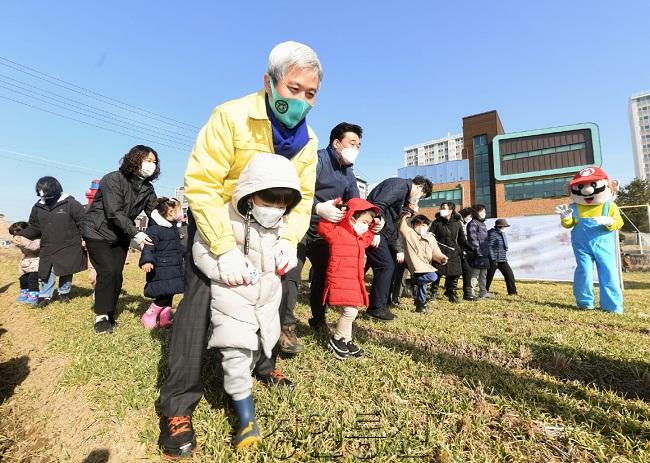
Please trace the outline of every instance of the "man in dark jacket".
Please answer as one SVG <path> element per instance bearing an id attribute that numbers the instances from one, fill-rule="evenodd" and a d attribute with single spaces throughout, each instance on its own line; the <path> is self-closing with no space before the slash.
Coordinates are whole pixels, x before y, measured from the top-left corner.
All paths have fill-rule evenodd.
<path id="1" fill-rule="evenodd" d="M 468 223 L 466 230 L 466 234 L 467 240 L 474 251 L 470 256 L 469 263 L 472 269 L 471 273 L 472 291 L 475 296 L 475 288 L 478 284 L 479 290 L 478 297 L 482 299 L 491 299 L 495 296 L 487 290 L 486 280 L 488 269 L 490 266 L 488 236 L 488 231 L 485 224 L 486 214 L 486 208 L 483 204 L 478 204 L 473 207 L 473 220 Z"/>
<path id="2" fill-rule="evenodd" d="M 310 298 L 312 317 L 309 321 L 310 326 L 317 330 L 328 330 L 325 318 L 326 307 L 323 303 L 323 296 L 329 252 L 329 247 L 316 230 L 321 218 L 333 222 L 339 222 L 343 217 L 343 212 L 333 203 L 339 198 L 344 202 L 360 196 L 354 171 L 354 163 L 361 147 L 362 127 L 342 121 L 331 130 L 328 148 L 318 150 L 315 191 L 309 230 L 298 246 L 298 265 L 286 275 L 280 312 L 281 316 L 282 332 L 279 342 L 281 350 L 286 353 L 296 354 L 304 349 L 295 334 L 296 319 L 294 314 L 301 277 L 302 269 L 307 258 L 311 261 L 312 268 Z"/>
<path id="3" fill-rule="evenodd" d="M 418 201 L 431 195 L 432 187 L 431 181 L 421 176 L 412 179 L 391 178 L 383 181 L 374 188 L 368 197 L 368 201 L 380 208 L 380 214 L 385 220 L 384 227 L 376 237 L 371 247 L 367 249 L 366 253 L 368 264 L 373 270 L 373 279 L 370 297 L 370 305 L 367 311 L 369 316 L 382 320 L 393 320 L 396 316 L 387 308 L 388 300 L 396 264 L 404 262 L 404 254 L 401 240 L 399 234 L 399 221 L 402 211 L 407 208 L 416 213 Z"/>
<path id="4" fill-rule="evenodd" d="M 461 254 L 463 249 L 470 253 L 474 252 L 467 241 L 462 229 L 461 216 L 455 212 L 455 203 L 448 201 L 440 204 L 440 211 L 436 214 L 436 218 L 430 228 L 442 251 L 448 258 L 447 264 L 438 267 L 438 276 L 445 276 L 445 294 L 451 303 L 458 303 L 460 301 L 457 295 L 457 286 L 459 278 L 462 273 L 462 267 Z M 434 299 L 436 294 L 440 279 L 433 283 L 433 293 Z"/>
<path id="5" fill-rule="evenodd" d="M 85 270 L 87 266 L 87 256 L 82 247 L 82 240 L 79 230 L 79 224 L 84 212 L 83 206 L 71 196 L 63 193 L 61 184 L 53 177 L 43 177 L 37 182 L 36 191 L 40 198 L 38 202 L 33 206 L 29 220 L 29 226 L 17 234 L 31 240 L 41 238 L 38 275 L 40 280 L 44 283 L 39 295 L 37 307 L 42 308 L 50 303 L 54 294 L 55 278 L 59 275 L 59 286 L 58 291 L 60 300 L 65 303 L 69 302 L 69 295 L 71 288 L 73 274 Z"/>

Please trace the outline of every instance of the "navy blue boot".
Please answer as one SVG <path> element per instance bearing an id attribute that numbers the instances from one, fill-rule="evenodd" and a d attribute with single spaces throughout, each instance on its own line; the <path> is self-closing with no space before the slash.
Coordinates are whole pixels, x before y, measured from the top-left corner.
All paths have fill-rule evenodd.
<path id="1" fill-rule="evenodd" d="M 260 443 L 262 439 L 256 420 L 254 402 L 252 395 L 238 401 L 232 400 L 233 406 L 239 420 L 239 428 L 234 439 L 234 444 L 236 448 L 243 448 L 251 445 L 255 445 Z"/>

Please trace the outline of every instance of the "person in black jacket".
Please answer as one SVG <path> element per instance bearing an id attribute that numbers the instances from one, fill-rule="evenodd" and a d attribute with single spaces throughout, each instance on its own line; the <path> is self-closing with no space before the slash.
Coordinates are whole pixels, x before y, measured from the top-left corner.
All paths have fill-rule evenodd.
<path id="1" fill-rule="evenodd" d="M 102 178 L 92 204 L 81 221 L 81 229 L 91 261 L 97 273 L 94 308 L 96 315 L 94 329 L 97 334 L 110 333 L 115 325 L 115 311 L 123 280 L 122 274 L 131 238 L 139 245 L 154 244 L 145 232 L 138 232 L 134 220 L 143 210 L 149 215 L 156 195 L 151 182 L 160 175 L 160 166 L 158 154 L 152 148 L 142 145 L 136 145 L 122 158 L 119 170 L 109 173 Z"/>
<path id="2" fill-rule="evenodd" d="M 461 249 L 462 278 L 463 282 L 463 300 L 476 301 L 479 299 L 474 294 L 471 279 L 472 269 L 468 261 L 473 256 L 465 250 Z M 467 226 L 473 218 L 474 210 L 472 207 L 465 207 L 459 211 L 461 218 L 461 223 L 466 239 L 467 237 Z"/>
<path id="3" fill-rule="evenodd" d="M 31 240 L 41 238 L 38 275 L 43 283 L 36 306 L 42 309 L 52 301 L 57 275 L 59 279 L 58 295 L 61 302 L 68 303 L 72 284 L 73 274 L 85 270 L 87 266 L 87 257 L 85 253 L 79 228 L 79 224 L 84 212 L 82 205 L 71 196 L 65 194 L 59 181 L 53 177 L 46 176 L 38 180 L 35 188 L 37 194 L 40 198 L 33 207 L 29 219 L 29 226 L 17 234 Z"/>
<path id="4" fill-rule="evenodd" d="M 438 272 L 439 278 L 433 284 L 433 297 L 435 297 L 441 276 L 445 276 L 445 294 L 448 298 L 450 302 L 457 303 L 460 301 L 457 295 L 457 286 L 459 278 L 462 273 L 461 253 L 463 249 L 470 253 L 474 252 L 467 241 L 462 229 L 461 216 L 455 212 L 455 203 L 448 201 L 442 203 L 434 221 L 431 225 L 430 230 L 434 235 L 439 245 L 441 250 L 448 258 L 446 265 L 438 267 Z"/>
<path id="5" fill-rule="evenodd" d="M 390 178 L 378 184 L 371 192 L 367 199 L 379 208 L 381 217 L 385 220 L 384 226 L 380 233 L 376 235 L 372 245 L 366 251 L 367 263 L 373 270 L 373 279 L 370 296 L 370 305 L 367 311 L 369 316 L 382 320 L 392 320 L 396 317 L 387 307 L 396 264 L 405 262 L 402 241 L 399 234 L 399 221 L 402 211 L 407 208 L 416 213 L 419 199 L 431 196 L 432 186 L 431 181 L 421 176 L 412 179 Z"/>
<path id="6" fill-rule="evenodd" d="M 181 242 L 180 229 L 180 223 L 184 217 L 179 200 L 162 196 L 155 201 L 155 207 L 151 214 L 151 220 L 146 232 L 154 244 L 144 246 L 139 263 L 140 268 L 146 273 L 146 284 L 144 290 L 144 295 L 155 299 L 141 318 L 141 322 L 148 329 L 152 329 L 158 326 L 165 328 L 171 325 L 172 304 L 174 295 L 183 293 L 184 287 L 184 257 L 185 249 Z"/>

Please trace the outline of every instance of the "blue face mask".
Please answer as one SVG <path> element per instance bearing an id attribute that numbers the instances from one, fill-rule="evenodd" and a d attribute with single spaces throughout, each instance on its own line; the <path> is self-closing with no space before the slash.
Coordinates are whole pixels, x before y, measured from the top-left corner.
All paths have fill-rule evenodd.
<path id="1" fill-rule="evenodd" d="M 282 97 L 277 93 L 273 79 L 270 78 L 271 95 L 270 100 L 270 105 L 273 112 L 277 118 L 282 124 L 291 129 L 300 123 L 306 116 L 313 106 L 301 99 L 288 98 Z"/>

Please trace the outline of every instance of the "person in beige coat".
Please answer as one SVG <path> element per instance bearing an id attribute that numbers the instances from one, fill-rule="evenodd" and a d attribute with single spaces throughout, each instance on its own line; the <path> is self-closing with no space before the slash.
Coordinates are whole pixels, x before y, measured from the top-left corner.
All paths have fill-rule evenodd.
<path id="1" fill-rule="evenodd" d="M 29 227 L 29 223 L 24 222 L 16 222 L 10 225 L 9 232 L 13 238 L 13 244 L 22 252 L 23 257 L 19 265 L 19 273 L 20 293 L 15 301 L 34 305 L 38 302 L 39 286 L 38 271 L 39 263 L 40 239 L 31 240 L 21 236 L 17 233 Z"/>
<path id="2" fill-rule="evenodd" d="M 235 447 L 242 447 L 261 441 L 261 436 L 255 419 L 251 372 L 262 350 L 269 359 L 281 333 L 279 311 L 282 294 L 281 278 L 282 269 L 277 268 L 274 248 L 286 229 L 286 216 L 302 199 L 298 177 L 295 168 L 285 157 L 274 154 L 256 154 L 239 177 L 231 201 L 225 206 L 237 246 L 245 256 L 251 277 L 251 284 L 240 284 L 227 278 L 230 271 L 211 250 L 204 238 L 197 234 L 192 249 L 194 263 L 211 281 L 211 312 L 212 332 L 207 346 L 220 349 L 224 374 L 224 389 L 231 397 L 241 426 L 235 437 Z"/>
<path id="3" fill-rule="evenodd" d="M 404 245 L 406 264 L 412 276 L 411 280 L 414 288 L 414 296 L 416 308 L 416 312 L 423 313 L 427 311 L 426 297 L 428 284 L 436 281 L 438 277 L 435 267 L 431 264 L 435 261 L 443 265 L 447 263 L 447 257 L 441 251 L 434 237 L 429 231 L 430 220 L 425 215 L 417 215 L 411 220 L 409 226 L 410 213 L 405 213 L 401 219 L 400 224 L 400 232 Z"/>

